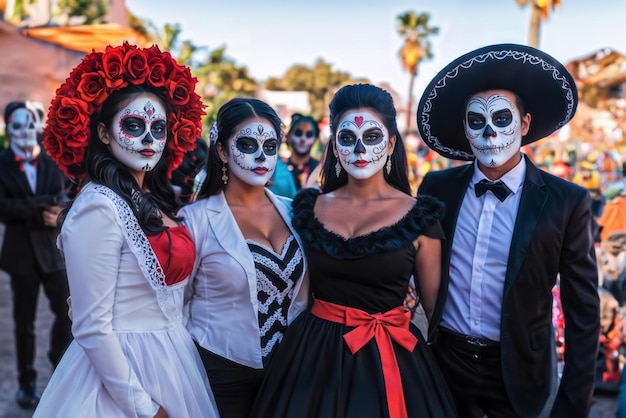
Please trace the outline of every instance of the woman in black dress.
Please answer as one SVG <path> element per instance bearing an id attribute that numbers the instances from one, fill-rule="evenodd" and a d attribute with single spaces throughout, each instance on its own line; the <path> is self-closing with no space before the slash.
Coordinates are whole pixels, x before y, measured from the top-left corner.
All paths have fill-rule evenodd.
<path id="1" fill-rule="evenodd" d="M 439 287 L 442 230 L 439 222 L 443 209 L 439 201 L 427 196 L 411 197 L 407 172 L 406 153 L 396 125 L 396 112 L 390 94 L 374 85 L 360 84 L 342 87 L 330 103 L 331 146 L 327 147 L 322 170 L 321 192 L 306 188 L 295 197 L 293 205 L 293 225 L 301 236 L 309 264 L 309 272 L 314 299 L 311 309 L 300 315 L 289 328 L 268 369 L 251 417 L 397 418 L 404 417 L 456 417 L 452 399 L 424 337 L 410 321 L 410 314 L 402 305 L 411 276 L 415 277 L 426 314 L 431 314 Z"/>

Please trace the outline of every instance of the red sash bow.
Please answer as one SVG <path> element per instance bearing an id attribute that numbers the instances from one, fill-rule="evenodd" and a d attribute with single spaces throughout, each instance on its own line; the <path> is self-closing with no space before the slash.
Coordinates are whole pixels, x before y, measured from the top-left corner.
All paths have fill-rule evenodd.
<path id="1" fill-rule="evenodd" d="M 376 342 L 381 360 L 386 395 L 390 418 L 408 418 L 399 368 L 393 346 L 392 341 L 409 351 L 413 351 L 418 340 L 409 330 L 410 312 L 402 307 L 398 307 L 384 313 L 370 314 L 359 309 L 339 305 L 319 300 L 315 300 L 311 309 L 312 314 L 320 318 L 355 328 L 344 335 L 344 340 L 353 355 L 374 337 Z"/>

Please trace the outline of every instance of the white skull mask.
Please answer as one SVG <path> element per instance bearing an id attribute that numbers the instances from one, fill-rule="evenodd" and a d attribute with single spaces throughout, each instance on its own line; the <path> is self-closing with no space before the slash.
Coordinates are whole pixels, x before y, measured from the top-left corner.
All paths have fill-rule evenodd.
<path id="1" fill-rule="evenodd" d="M 500 167 L 520 151 L 523 132 L 523 125 L 519 110 L 516 104 L 514 95 L 509 92 L 500 90 L 480 93 L 473 96 L 468 102 L 466 110 L 465 132 L 473 153 L 480 163 L 488 167 Z"/>
<path id="2" fill-rule="evenodd" d="M 10 141 L 22 149 L 34 147 L 37 145 L 37 141 L 36 118 L 30 110 L 26 108 L 17 108 L 9 117 L 7 123 L 7 133 Z"/>

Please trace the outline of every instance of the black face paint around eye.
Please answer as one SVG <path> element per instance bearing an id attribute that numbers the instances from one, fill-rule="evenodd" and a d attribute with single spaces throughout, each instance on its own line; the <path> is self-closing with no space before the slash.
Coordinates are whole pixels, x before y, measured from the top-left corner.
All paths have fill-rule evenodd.
<path id="1" fill-rule="evenodd" d="M 277 143 L 274 141 L 269 141 L 263 144 L 263 152 L 268 156 L 272 156 L 276 155 L 277 151 Z"/>
<path id="2" fill-rule="evenodd" d="M 493 122 L 496 127 L 505 127 L 511 124 L 513 119 L 513 116 L 510 110 L 500 110 L 502 111 L 495 112 L 493 116 Z"/>
<path id="3" fill-rule="evenodd" d="M 259 147 L 258 143 L 255 139 L 247 137 L 242 137 L 235 140 L 235 146 L 237 150 L 243 153 L 248 154 L 252 154 L 256 153 Z"/>
<path id="4" fill-rule="evenodd" d="M 159 120 L 153 123 L 150 130 L 152 137 L 157 140 L 165 138 L 167 132 L 166 129 L 166 125 L 165 121 Z"/>
<path id="5" fill-rule="evenodd" d="M 476 113 L 470 112 L 467 114 L 468 125 L 471 129 L 476 130 L 481 129 L 485 127 L 486 122 L 485 118 L 481 115 Z"/>
<path id="6" fill-rule="evenodd" d="M 123 133 L 129 137 L 138 137 L 144 134 L 146 129 L 145 120 L 141 118 L 131 116 L 123 119 L 121 123 L 121 129 Z"/>
<path id="7" fill-rule="evenodd" d="M 352 146 L 354 145 L 356 140 L 354 136 L 350 133 L 344 132 L 340 132 L 338 136 L 338 143 L 342 146 L 347 147 Z"/>
<path id="8" fill-rule="evenodd" d="M 303 135 L 308 139 L 312 138 L 314 133 L 311 131 L 304 132 L 300 129 L 296 129 L 293 134 L 296 137 L 302 137 Z"/>

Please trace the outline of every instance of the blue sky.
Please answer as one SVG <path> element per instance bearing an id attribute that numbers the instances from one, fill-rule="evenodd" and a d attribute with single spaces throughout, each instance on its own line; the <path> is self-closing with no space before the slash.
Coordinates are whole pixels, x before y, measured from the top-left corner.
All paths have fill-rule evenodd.
<path id="1" fill-rule="evenodd" d="M 160 26 L 166 23 L 179 23 L 183 30 L 181 38 L 212 49 L 226 44 L 226 53 L 239 64 L 247 66 L 252 77 L 260 81 L 270 76 L 280 76 L 294 63 L 310 65 L 319 57 L 332 64 L 335 70 L 347 71 L 354 76 L 367 78 L 374 83 L 387 82 L 405 98 L 410 77 L 402 70 L 397 54 L 403 43 L 396 30 L 396 16 L 408 10 L 429 13 L 431 25 L 440 27 L 440 33 L 431 38 L 435 59 L 421 63 L 413 94 L 418 98 L 432 77 L 451 60 L 464 53 L 485 45 L 497 43 L 527 43 L 530 12 L 528 8 L 520 8 L 514 0 L 360 0 L 262 0 L 126 0 L 127 6 L 133 13 Z M 540 48 L 563 62 L 591 53 L 600 48 L 609 47 L 626 54 L 626 0 L 562 0 L 563 6 L 542 25 Z"/>

